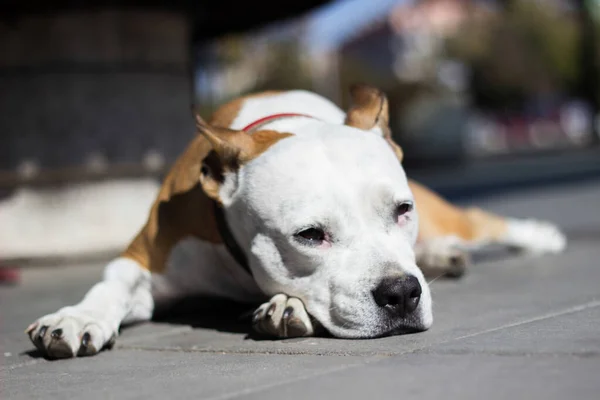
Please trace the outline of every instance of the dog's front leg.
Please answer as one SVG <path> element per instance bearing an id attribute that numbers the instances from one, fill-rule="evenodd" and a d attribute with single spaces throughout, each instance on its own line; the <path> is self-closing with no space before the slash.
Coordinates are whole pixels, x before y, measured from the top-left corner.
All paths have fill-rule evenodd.
<path id="1" fill-rule="evenodd" d="M 92 287 L 81 302 L 75 305 L 63 308 L 54 313 L 42 317 L 28 327 L 26 331 L 34 345 L 48 358 L 65 358 L 92 355 L 113 344 L 121 324 L 147 320 L 151 318 L 154 306 L 151 290 L 151 279 L 150 272 L 144 269 L 136 262 L 128 258 L 120 257 L 108 264 L 104 273 L 104 279 Z"/>
<path id="2" fill-rule="evenodd" d="M 260 334 L 281 338 L 288 338 L 313 336 L 318 328 L 318 323 L 309 316 L 301 300 L 283 294 L 279 294 L 272 297 L 269 302 L 264 303 L 254 312 L 253 319 L 253 329 Z"/>

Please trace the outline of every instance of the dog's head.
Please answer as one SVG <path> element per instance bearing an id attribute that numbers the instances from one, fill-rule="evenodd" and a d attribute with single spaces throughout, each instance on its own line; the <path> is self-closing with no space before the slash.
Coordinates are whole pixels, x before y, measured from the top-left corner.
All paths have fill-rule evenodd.
<path id="1" fill-rule="evenodd" d="M 210 127 L 199 119 L 199 129 L 211 142 L 215 151 L 207 160 L 203 169 L 201 183 L 206 193 L 223 204 L 234 235 L 247 254 L 256 282 L 267 295 L 281 293 L 300 298 L 309 313 L 332 334 L 339 337 L 372 337 L 404 331 L 418 331 L 428 329 L 432 323 L 431 298 L 428 286 L 416 264 L 413 249 L 417 234 L 418 222 L 413 197 L 400 161 L 402 153 L 389 136 L 387 101 L 384 95 L 373 87 L 357 86 L 352 89 L 353 107 L 348 111 L 345 125 L 335 125 L 316 120 L 301 125 L 293 135 L 261 130 L 253 134 Z"/>

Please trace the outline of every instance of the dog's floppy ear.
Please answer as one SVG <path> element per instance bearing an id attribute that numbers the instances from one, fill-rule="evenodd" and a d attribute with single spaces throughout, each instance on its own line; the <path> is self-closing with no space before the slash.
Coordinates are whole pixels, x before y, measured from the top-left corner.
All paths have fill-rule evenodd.
<path id="1" fill-rule="evenodd" d="M 264 130 L 255 132 L 251 135 L 242 130 L 235 130 L 209 125 L 196 113 L 196 127 L 199 134 L 206 138 L 213 149 L 203 161 L 201 172 L 200 182 L 206 194 L 213 199 L 221 201 L 218 194 L 226 172 L 235 172 L 242 165 L 257 157 L 278 141 L 292 134 Z"/>
<path id="2" fill-rule="evenodd" d="M 389 143 L 399 160 L 402 161 L 403 155 L 402 149 L 392 140 L 389 124 L 389 109 L 387 97 L 382 91 L 377 88 L 363 84 L 355 84 L 350 87 L 351 105 L 346 116 L 345 124 L 363 130 L 370 131 L 378 127 L 382 136 Z"/>

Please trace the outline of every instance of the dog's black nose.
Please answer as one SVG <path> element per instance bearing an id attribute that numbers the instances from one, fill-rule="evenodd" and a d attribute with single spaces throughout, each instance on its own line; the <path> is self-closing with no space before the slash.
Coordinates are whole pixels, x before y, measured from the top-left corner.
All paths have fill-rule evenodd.
<path id="1" fill-rule="evenodd" d="M 403 317 L 413 312 L 417 308 L 422 292 L 421 286 L 417 278 L 413 276 L 404 276 L 402 277 L 387 277 L 381 280 L 378 285 L 372 293 L 376 303 L 379 307 L 384 307 Z"/>

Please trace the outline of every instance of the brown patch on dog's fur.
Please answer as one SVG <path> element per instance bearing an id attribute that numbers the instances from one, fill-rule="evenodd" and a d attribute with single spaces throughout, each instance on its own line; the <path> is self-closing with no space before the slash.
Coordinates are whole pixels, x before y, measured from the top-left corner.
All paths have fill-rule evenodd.
<path id="1" fill-rule="evenodd" d="M 211 147 L 207 140 L 201 136 L 197 136 L 175 163 L 163 182 L 158 195 L 152 207 L 147 222 L 122 255 L 133 259 L 145 268 L 153 272 L 163 272 L 172 247 L 185 237 L 192 236 L 213 243 L 221 243 L 222 241 L 218 231 L 215 218 L 212 212 L 212 202 L 202 190 L 199 181 L 202 160 L 209 154 Z"/>

